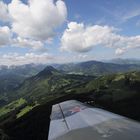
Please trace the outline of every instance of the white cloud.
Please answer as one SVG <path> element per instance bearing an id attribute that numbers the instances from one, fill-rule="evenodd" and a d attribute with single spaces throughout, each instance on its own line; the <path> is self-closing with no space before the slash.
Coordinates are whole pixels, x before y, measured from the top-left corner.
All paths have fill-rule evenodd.
<path id="1" fill-rule="evenodd" d="M 19 47 L 30 48 L 31 50 L 38 51 L 44 51 L 48 50 L 44 47 L 44 43 L 43 43 L 40 41 L 33 40 L 31 39 L 27 39 L 19 37 L 14 37 L 16 38 L 11 37 L 13 36 L 11 29 L 7 26 L 5 26 L 1 27 L 0 25 L 0 46 L 2 46 L 2 47 L 7 45 Z"/>
<path id="2" fill-rule="evenodd" d="M 0 27 L 0 46 L 8 45 L 10 43 L 11 39 L 11 32 L 8 26 L 2 26 L 4 27 Z"/>
<path id="3" fill-rule="evenodd" d="M 10 54 L 5 54 L 0 56 L 0 65 L 20 65 L 32 63 L 40 63 L 44 64 L 42 63 L 46 64 L 52 61 L 53 60 L 53 56 L 52 56 L 47 53 L 39 54 L 31 53 L 27 53 L 23 55 L 21 55 L 17 53 L 8 53 Z"/>
<path id="4" fill-rule="evenodd" d="M 61 39 L 61 50 L 67 51 L 82 52 L 87 52 L 89 51 L 96 46 L 100 46 L 118 49 L 118 48 L 122 49 L 124 51 L 116 50 L 117 54 L 121 52 L 121 53 L 123 52 L 124 53 L 127 49 L 134 48 L 139 48 L 140 46 L 140 36 L 136 36 L 128 37 L 120 35 L 117 33 L 117 29 L 113 28 L 114 27 L 104 26 L 95 25 L 91 26 L 86 26 L 82 23 L 70 22 L 69 24 L 68 22 L 68 27 L 64 32 Z"/>
<path id="5" fill-rule="evenodd" d="M 7 66 L 14 65 L 20 65 L 33 63 L 36 64 L 50 64 L 55 63 L 56 65 L 56 63 L 60 64 L 74 62 L 79 62 L 91 60 L 95 60 L 95 57 L 91 54 L 92 55 L 82 54 L 78 54 L 80 55 L 74 54 L 67 54 L 63 53 L 60 55 L 54 55 L 46 53 L 27 53 L 23 54 L 15 53 L 9 53 L 7 54 L 0 54 L 0 65 L 9 65 Z"/>
<path id="6" fill-rule="evenodd" d="M 11 18 L 8 12 L 8 6 L 4 3 L 1 1 L 0 2 L 0 20 L 6 22 L 10 21 L 11 19 Z"/>
<path id="7" fill-rule="evenodd" d="M 66 20 L 67 14 L 67 9 L 65 3 L 61 0 L 28 0 L 28 4 L 23 3 L 21 0 L 12 0 L 8 5 L 0 0 L 0 21 L 8 22 L 8 26 L 0 27 L 0 46 L 3 46 L 9 44 L 10 46 L 23 47 L 27 47 L 37 51 L 46 51 L 46 48 L 44 47 L 46 43 L 51 43 L 52 39 L 55 34 L 55 29 L 59 26 Z"/>
<path id="8" fill-rule="evenodd" d="M 36 51 L 45 51 L 46 50 L 43 46 L 45 45 L 40 41 L 33 40 L 29 39 L 25 39 L 20 37 L 18 37 L 12 40 L 14 41 L 12 42 L 13 46 L 22 47 L 24 47 L 32 49 Z"/>
<path id="9" fill-rule="evenodd" d="M 124 54 L 126 50 L 123 48 L 117 48 L 115 52 L 116 55 L 120 55 Z"/>
<path id="10" fill-rule="evenodd" d="M 12 23 L 12 28 L 13 32 L 17 33 L 20 37 L 28 38 L 32 39 L 41 40 L 46 40 L 54 36 L 54 30 L 59 26 L 66 20 L 67 14 L 67 9 L 65 3 L 61 0 L 57 0 L 55 3 L 54 0 L 29 0 L 29 1 L 28 5 L 27 5 L 23 3 L 19 0 L 12 0 L 12 2 L 8 5 L 9 13 L 11 16 L 13 20 Z"/>
<path id="11" fill-rule="evenodd" d="M 107 26 L 101 26 L 97 25 L 91 26 L 87 26 L 87 27 L 82 23 L 79 24 L 75 22 L 70 22 L 68 25 L 68 27 L 64 32 L 62 37 L 61 40 L 62 47 L 61 48 L 62 50 L 73 51 L 82 52 L 86 52 L 90 50 L 95 46 L 102 44 L 103 41 L 105 43 L 103 44 L 108 44 L 108 41 L 110 38 L 111 37 L 107 35 L 109 35 L 113 32 L 114 28 L 111 28 Z"/>

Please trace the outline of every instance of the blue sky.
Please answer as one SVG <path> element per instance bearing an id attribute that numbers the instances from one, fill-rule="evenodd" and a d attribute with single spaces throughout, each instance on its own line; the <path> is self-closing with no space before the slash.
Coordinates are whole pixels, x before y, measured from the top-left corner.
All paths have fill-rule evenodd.
<path id="1" fill-rule="evenodd" d="M 31 0 L 30 2 L 26 0 L 22 1 L 18 0 L 2 0 L 0 6 L 0 34 L 1 32 L 0 40 L 0 48 L 1 60 L 0 64 L 5 64 L 9 65 L 14 64 L 21 64 L 33 62 L 44 63 L 61 63 L 73 61 L 84 61 L 93 59 L 98 60 L 117 58 L 135 58 L 140 59 L 140 1 L 138 0 L 79 0 L 67 0 L 63 1 L 59 0 L 59 5 L 60 10 L 56 13 L 58 9 L 56 2 L 58 1 L 48 0 L 41 0 L 39 1 L 35 0 Z M 42 6 L 45 1 L 46 6 Z M 28 14 L 28 12 L 33 12 L 33 14 Z M 37 2 L 35 6 L 34 1 Z M 39 10 L 42 8 L 44 11 Z M 21 8 L 18 8 L 20 4 Z M 2 35 L 5 37 L 1 37 Z"/>

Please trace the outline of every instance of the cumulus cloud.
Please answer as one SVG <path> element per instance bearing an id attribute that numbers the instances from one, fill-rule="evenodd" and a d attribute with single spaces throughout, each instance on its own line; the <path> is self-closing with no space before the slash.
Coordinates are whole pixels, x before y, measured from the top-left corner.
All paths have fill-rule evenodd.
<path id="1" fill-rule="evenodd" d="M 8 6 L 4 3 L 2 2 L 4 1 L 0 1 L 0 20 L 4 22 L 7 22 L 11 20 L 11 18 L 8 11 Z"/>
<path id="2" fill-rule="evenodd" d="M 65 3 L 61 0 L 28 0 L 27 4 L 24 3 L 20 0 L 12 0 L 8 5 L 2 1 L 0 1 L 0 21 L 9 23 L 7 25 L 9 26 L 0 27 L 0 46 L 3 46 L 9 44 L 10 46 L 27 47 L 37 51 L 46 51 L 46 48 L 44 47 L 46 43 L 50 43 L 55 33 L 56 28 L 60 26 L 66 19 L 67 15 L 67 9 Z"/>
<path id="3" fill-rule="evenodd" d="M 83 23 L 70 22 L 69 24 L 68 22 L 68 28 L 65 30 L 61 39 L 62 46 L 61 48 L 62 50 L 82 52 L 86 52 L 92 49 L 94 47 L 92 46 L 100 45 L 104 40 L 105 44 L 106 44 L 109 39 L 108 33 L 109 35 L 113 30 L 113 28 L 109 28 L 108 26 L 98 26 L 100 25 L 89 26 L 85 27 Z M 106 41 L 104 37 L 108 38 Z"/>
<path id="4" fill-rule="evenodd" d="M 0 65 L 19 65 L 33 63 L 40 63 L 45 64 L 53 60 L 53 56 L 52 56 L 47 53 L 38 54 L 32 53 L 27 53 L 23 55 L 16 53 L 8 53 L 10 54 L 5 54 L 0 56 Z"/>
<path id="5" fill-rule="evenodd" d="M 2 46 L 11 45 L 9 46 L 24 47 L 29 48 L 35 51 L 44 51 L 48 50 L 44 47 L 44 44 L 40 41 L 33 40 L 31 39 L 27 39 L 19 37 L 14 37 L 13 39 L 12 35 L 13 37 L 13 34 L 11 30 L 8 26 L 2 26 L 4 27 L 0 27 L 0 44 L 1 48 Z"/>
<path id="6" fill-rule="evenodd" d="M 2 26 L 4 27 L 0 27 L 0 46 L 8 45 L 10 43 L 11 39 L 11 32 L 8 26 Z"/>
<path id="7" fill-rule="evenodd" d="M 65 30 L 61 38 L 61 50 L 67 51 L 82 52 L 87 52 L 94 48 L 96 46 L 100 46 L 112 48 L 118 49 L 116 50 L 116 54 L 123 54 L 127 49 L 140 47 L 140 36 L 135 36 L 129 37 L 123 36 L 118 34 L 118 30 L 112 27 L 106 26 L 92 25 L 94 26 L 85 26 L 83 23 L 71 22 L 67 24 L 69 25 L 68 26 L 66 30 Z"/>
<path id="8" fill-rule="evenodd" d="M 125 53 L 126 49 L 122 48 L 117 48 L 115 52 L 116 55 L 121 55 Z"/>
<path id="9" fill-rule="evenodd" d="M 45 51 L 46 50 L 43 46 L 45 45 L 40 41 L 33 40 L 29 39 L 25 39 L 20 37 L 18 37 L 12 40 L 12 42 L 13 46 L 22 47 L 26 47 L 32 49 L 36 51 Z"/>
<path id="10" fill-rule="evenodd" d="M 12 31 L 16 33 L 21 37 L 39 40 L 46 40 L 54 36 L 54 30 L 59 26 L 66 20 L 67 14 L 67 9 L 65 3 L 61 0 L 57 0 L 55 3 L 54 0 L 29 0 L 28 4 L 21 3 L 23 2 L 19 0 L 12 0 L 12 1 L 8 6 L 9 13 L 13 20 L 12 23 Z"/>
<path id="11" fill-rule="evenodd" d="M 11 29 L 7 26 L 2 26 L 4 27 L 0 27 L 0 46 L 4 46 L 9 45 L 19 47 L 24 47 L 29 48 L 36 51 L 45 51 L 46 49 L 45 47 L 44 49 L 44 44 L 40 41 L 33 40 L 31 39 L 27 39 L 19 37 L 14 37 L 16 38 L 11 37 L 13 36 Z"/>

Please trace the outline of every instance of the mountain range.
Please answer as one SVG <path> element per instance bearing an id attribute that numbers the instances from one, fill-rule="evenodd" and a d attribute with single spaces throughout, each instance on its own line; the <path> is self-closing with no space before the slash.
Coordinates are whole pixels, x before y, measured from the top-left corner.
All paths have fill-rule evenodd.
<path id="1" fill-rule="evenodd" d="M 77 64 L 72 63 L 59 65 L 55 66 L 56 69 L 63 71 L 67 73 L 79 74 L 84 75 L 82 74 L 87 75 L 94 75 L 98 76 L 107 74 L 111 74 L 121 72 L 126 72 L 136 70 L 140 70 L 140 65 L 132 64 L 123 64 L 125 65 L 120 64 L 108 63 L 96 61 L 86 61 L 88 62 L 75 63 Z"/>
<path id="2" fill-rule="evenodd" d="M 46 90 L 47 93 L 54 92 L 58 87 L 64 89 L 64 85 L 66 88 L 70 82 L 74 84 L 72 85 L 78 85 L 74 82 L 73 82 L 74 78 L 70 80 L 70 79 L 67 78 L 72 78 L 72 76 L 78 78 L 78 75 L 81 79 L 81 77 L 86 78 L 83 76 L 98 76 L 115 73 L 132 71 L 136 70 L 140 70 L 140 65 L 132 64 L 123 64 L 125 65 L 119 64 L 107 63 L 96 61 L 89 61 L 85 62 L 77 63 L 59 64 L 45 67 L 45 65 L 38 64 L 32 64 L 17 66 L 5 67 L 7 66 L 1 66 L 0 73 L 0 105 L 5 104 L 10 99 L 7 97 L 13 98 L 13 96 L 26 95 L 26 93 L 36 96 L 39 91 L 39 97 L 41 92 L 43 94 L 45 93 L 41 91 L 48 86 Z M 45 78 L 47 76 L 48 79 L 43 81 L 44 80 L 37 78 L 40 77 Z M 30 92 L 28 91 L 28 87 L 32 88 Z M 55 79 L 57 82 L 57 84 L 54 84 Z M 52 73 L 55 74 L 51 77 Z M 84 81 L 80 79 L 79 81 Z M 29 83 L 32 82 L 32 85 Z M 20 91 L 20 95 L 19 92 L 16 91 Z M 15 92 L 16 94 L 12 94 Z M 42 72 L 39 71 L 43 70 Z M 40 72 L 39 74 L 36 73 Z"/>

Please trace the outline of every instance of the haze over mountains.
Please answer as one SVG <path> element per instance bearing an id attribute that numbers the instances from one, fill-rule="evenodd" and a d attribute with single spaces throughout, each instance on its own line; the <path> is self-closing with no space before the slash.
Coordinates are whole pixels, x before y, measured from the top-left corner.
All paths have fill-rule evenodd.
<path id="1" fill-rule="evenodd" d="M 140 59 L 128 59 L 116 58 L 117 59 L 108 60 L 107 62 L 111 63 L 120 64 L 135 64 L 140 65 Z"/>

